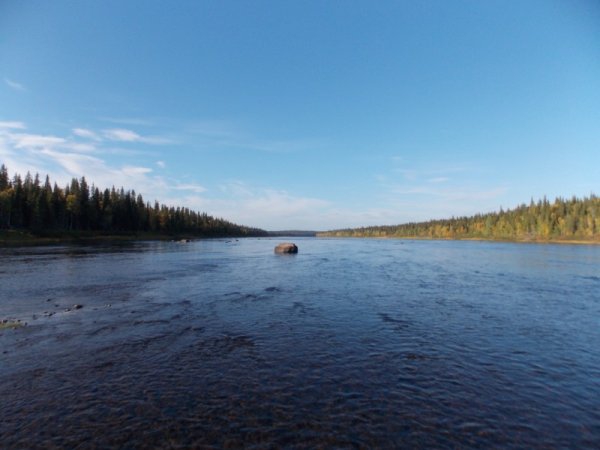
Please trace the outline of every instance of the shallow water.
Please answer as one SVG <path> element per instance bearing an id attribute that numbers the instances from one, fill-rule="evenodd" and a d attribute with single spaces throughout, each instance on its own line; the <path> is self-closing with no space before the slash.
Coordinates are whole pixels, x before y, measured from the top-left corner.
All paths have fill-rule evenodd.
<path id="1" fill-rule="evenodd" d="M 315 448 L 410 447 L 599 448 L 600 440 L 600 247 L 433 241 L 296 239 L 299 255 L 273 255 L 277 239 L 202 240 L 190 243 L 142 243 L 87 247 L 77 246 L 0 249 L 0 318 L 27 321 L 25 328 L 0 330 L 0 443 L 5 448 L 99 448 L 282 447 Z"/>

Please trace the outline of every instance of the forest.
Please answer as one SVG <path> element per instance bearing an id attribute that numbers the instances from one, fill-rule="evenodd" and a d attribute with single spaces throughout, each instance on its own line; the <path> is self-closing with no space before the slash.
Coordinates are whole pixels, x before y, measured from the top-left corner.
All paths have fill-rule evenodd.
<path id="1" fill-rule="evenodd" d="M 532 199 L 529 205 L 523 204 L 513 209 L 471 216 L 387 226 L 378 226 L 350 229 L 335 230 L 317 234 L 321 236 L 340 237 L 382 237 L 437 239 L 476 239 L 526 241 L 573 241 L 600 242 L 600 198 L 592 194 L 588 197 L 567 199 L 557 198 L 552 202 L 545 198 L 536 202 Z"/>
<path id="2" fill-rule="evenodd" d="M 82 233 L 89 235 L 135 235 L 139 234 L 173 236 L 217 237 L 224 236 L 263 236 L 267 233 L 263 230 L 238 225 L 228 221 L 182 207 L 167 206 L 156 201 L 152 204 L 134 191 L 114 188 L 101 190 L 92 184 L 90 187 L 84 176 L 80 179 L 75 178 L 63 188 L 51 183 L 48 175 L 42 183 L 38 174 L 33 176 L 29 173 L 23 178 L 17 173 L 11 179 L 6 167 L 3 163 L 0 169 L 0 230 L 13 230 L 32 233 L 37 236 L 48 236 L 75 235 Z"/>

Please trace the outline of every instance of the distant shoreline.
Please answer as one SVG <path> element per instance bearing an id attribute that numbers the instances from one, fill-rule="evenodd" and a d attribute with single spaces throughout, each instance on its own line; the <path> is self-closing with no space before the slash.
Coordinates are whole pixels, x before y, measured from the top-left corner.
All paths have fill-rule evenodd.
<path id="1" fill-rule="evenodd" d="M 559 244 L 563 245 L 567 244 L 578 245 L 600 245 L 600 240 L 564 239 L 511 239 L 472 237 L 453 238 L 433 237 L 394 236 L 335 236 L 322 233 L 323 234 L 318 233 L 315 237 L 320 238 L 347 239 L 364 239 L 387 240 L 411 240 L 434 241 L 472 241 L 491 242 L 512 243 L 535 244 Z"/>
<path id="2" fill-rule="evenodd" d="M 359 239 L 392 240 L 435 241 L 473 241 L 530 244 L 590 245 L 600 245 L 600 240 L 564 239 L 521 239 L 499 238 L 467 237 L 448 238 L 440 237 L 388 236 L 340 236 L 330 235 L 326 233 L 286 234 L 279 232 L 272 233 L 262 236 L 217 235 L 196 235 L 188 234 L 166 235 L 154 233 L 143 233 L 131 234 L 127 233 L 107 234 L 99 234 L 91 232 L 51 233 L 38 235 L 24 231 L 12 230 L 1 230 L 0 235 L 0 248 L 5 247 L 70 244 L 88 244 L 120 242 L 159 241 L 178 241 L 185 240 L 246 238 L 303 237 L 329 238 L 336 239 Z"/>

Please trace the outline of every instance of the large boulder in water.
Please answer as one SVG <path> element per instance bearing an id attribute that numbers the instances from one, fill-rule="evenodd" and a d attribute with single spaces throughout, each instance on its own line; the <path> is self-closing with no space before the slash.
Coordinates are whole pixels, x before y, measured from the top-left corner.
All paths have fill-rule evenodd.
<path id="1" fill-rule="evenodd" d="M 298 253 L 298 247 L 293 243 L 281 243 L 275 247 L 274 252 L 280 254 L 293 254 Z"/>

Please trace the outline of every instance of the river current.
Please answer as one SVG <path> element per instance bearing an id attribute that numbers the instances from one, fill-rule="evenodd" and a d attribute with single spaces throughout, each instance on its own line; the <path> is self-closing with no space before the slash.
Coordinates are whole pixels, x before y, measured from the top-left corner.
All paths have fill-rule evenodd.
<path id="1" fill-rule="evenodd" d="M 0 319 L 20 319 L 28 325 L 14 329 L 0 329 L 0 448 L 400 448 L 600 448 L 600 246 L 542 245 L 479 242 L 337 239 L 297 238 L 298 255 L 274 255 L 273 249 L 280 239 L 200 240 L 189 243 L 153 242 L 92 246 L 61 246 L 0 249 Z"/>

